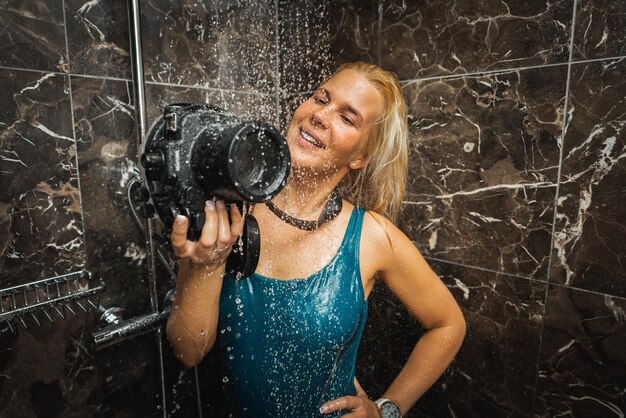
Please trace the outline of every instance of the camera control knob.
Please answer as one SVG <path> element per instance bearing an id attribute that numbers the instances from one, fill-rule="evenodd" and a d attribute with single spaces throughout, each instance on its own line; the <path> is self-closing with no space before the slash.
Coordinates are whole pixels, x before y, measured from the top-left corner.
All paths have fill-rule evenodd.
<path id="1" fill-rule="evenodd" d="M 140 203 L 145 203 L 149 201 L 150 196 L 147 189 L 143 185 L 139 185 L 134 191 L 133 196 L 135 200 L 136 201 Z"/>
<path id="2" fill-rule="evenodd" d="M 146 152 L 141 156 L 141 160 L 143 167 L 147 169 L 152 168 L 158 168 L 162 167 L 164 160 L 162 153 L 159 151 L 149 151 L 151 152 Z"/>
<path id="3" fill-rule="evenodd" d="M 151 194 L 155 195 L 160 194 L 163 192 L 163 183 L 158 181 L 151 181 L 149 182 L 148 183 L 148 188 Z"/>

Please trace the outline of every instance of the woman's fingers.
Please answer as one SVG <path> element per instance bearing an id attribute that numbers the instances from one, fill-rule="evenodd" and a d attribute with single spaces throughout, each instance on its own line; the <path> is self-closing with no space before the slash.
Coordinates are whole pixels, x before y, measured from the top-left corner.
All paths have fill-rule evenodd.
<path id="1" fill-rule="evenodd" d="M 237 205 L 233 203 L 230 208 L 231 220 L 231 238 L 235 238 L 242 234 L 244 222 L 243 217 Z"/>
<path id="2" fill-rule="evenodd" d="M 218 244 L 218 248 L 222 248 L 227 246 L 231 244 L 230 240 L 231 238 L 230 221 L 229 223 L 228 214 L 225 205 L 223 201 L 220 200 L 216 202 L 216 207 L 219 221 L 218 222 L 218 234 L 217 238 Z"/>
<path id="3" fill-rule="evenodd" d="M 189 222 L 185 216 L 178 215 L 172 227 L 171 242 L 175 254 L 180 257 L 189 257 L 194 263 L 220 261 L 231 247 L 234 240 L 242 233 L 244 220 L 236 205 L 231 205 L 230 212 L 232 221 L 230 221 L 227 209 L 223 201 L 216 201 L 208 200 L 205 207 L 205 220 L 198 242 L 188 240 L 187 235 Z"/>
<path id="4" fill-rule="evenodd" d="M 202 253 L 206 253 L 206 251 L 215 245 L 217 238 L 218 223 L 219 223 L 215 202 L 208 200 L 205 206 L 205 219 L 198 242 L 197 249 Z"/>
<path id="5" fill-rule="evenodd" d="M 217 234 L 219 221 L 217 212 L 214 201 L 207 201 L 204 209 L 205 215 L 205 220 L 201 232 L 201 234 L 197 242 L 191 242 L 193 247 L 190 256 L 191 260 L 195 263 L 200 263 L 209 261 L 211 253 L 215 246 L 217 239 Z"/>
<path id="6" fill-rule="evenodd" d="M 173 252 L 179 257 L 184 256 L 187 249 L 187 239 L 188 221 L 186 217 L 182 215 L 177 215 L 174 222 L 172 226 L 172 230 L 170 239 L 172 244 Z"/>
<path id="7" fill-rule="evenodd" d="M 345 396 L 326 403 L 320 407 L 320 412 L 324 414 L 328 414 L 337 411 L 348 409 L 355 409 L 359 407 L 363 402 L 361 398 L 354 396 Z"/>

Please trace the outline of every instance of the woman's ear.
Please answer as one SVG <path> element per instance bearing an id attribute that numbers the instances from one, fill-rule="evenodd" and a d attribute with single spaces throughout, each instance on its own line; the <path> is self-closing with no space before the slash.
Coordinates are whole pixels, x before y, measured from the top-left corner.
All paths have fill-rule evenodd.
<path id="1" fill-rule="evenodd" d="M 367 158 L 364 156 L 351 161 L 348 165 L 348 167 L 353 170 L 355 170 L 363 168 L 367 163 Z"/>

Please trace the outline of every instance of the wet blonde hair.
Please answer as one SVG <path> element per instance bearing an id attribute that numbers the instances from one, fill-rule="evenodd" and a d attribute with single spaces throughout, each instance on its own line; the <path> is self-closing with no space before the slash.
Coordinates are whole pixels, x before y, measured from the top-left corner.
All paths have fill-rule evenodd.
<path id="1" fill-rule="evenodd" d="M 396 77 L 389 72 L 374 64 L 365 62 L 344 63 L 335 71 L 331 77 L 344 70 L 352 70 L 364 75 L 377 90 L 382 94 L 384 101 L 384 109 L 383 113 L 373 126 L 365 147 L 367 162 L 363 168 L 356 170 L 351 170 L 341 183 L 340 189 L 344 197 L 359 207 L 363 207 L 383 215 L 395 222 L 405 193 L 408 164 L 408 131 L 407 108 L 400 85 Z"/>

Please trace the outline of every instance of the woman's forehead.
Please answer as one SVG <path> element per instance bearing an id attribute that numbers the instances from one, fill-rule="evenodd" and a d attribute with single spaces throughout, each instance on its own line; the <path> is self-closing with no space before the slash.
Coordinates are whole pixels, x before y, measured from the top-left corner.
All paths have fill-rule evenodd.
<path id="1" fill-rule="evenodd" d="M 368 79 L 365 75 L 350 69 L 345 69 L 336 74 L 319 88 L 325 90 L 331 95 L 331 100 L 350 106 L 358 110 L 362 114 L 365 119 L 375 120 L 383 111 L 384 100 L 382 95 Z"/>

